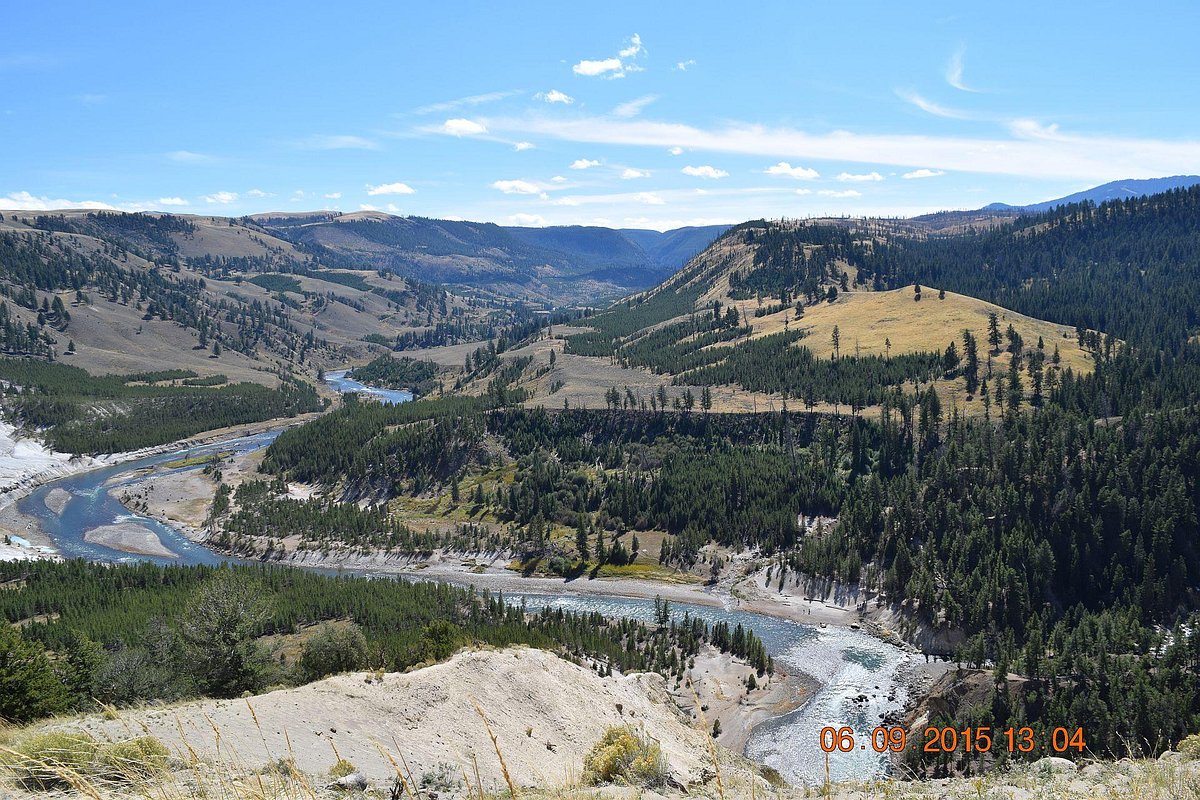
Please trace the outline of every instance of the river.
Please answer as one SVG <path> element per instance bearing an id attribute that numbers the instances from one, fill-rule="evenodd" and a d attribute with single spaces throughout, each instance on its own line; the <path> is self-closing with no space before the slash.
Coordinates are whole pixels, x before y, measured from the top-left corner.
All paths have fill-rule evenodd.
<path id="1" fill-rule="evenodd" d="M 870 742 L 870 732 L 881 720 L 902 710 L 908 699 L 904 673 L 913 666 L 912 655 L 861 632 L 833 626 L 823 628 L 756 613 L 710 606 L 672 603 L 676 615 L 686 611 L 709 622 L 725 621 L 754 629 L 778 664 L 791 673 L 804 672 L 821 683 L 813 698 L 796 710 L 756 726 L 747 744 L 746 756 L 777 769 L 792 783 L 817 784 L 825 779 L 825 759 L 819 745 L 819 731 L 826 726 L 852 726 L 858 742 Z M 111 490 L 141 481 L 154 467 L 211 453 L 245 452 L 268 446 L 279 433 L 275 431 L 185 448 L 67 477 L 42 486 L 17 502 L 19 510 L 35 518 L 65 557 L 117 562 L 147 560 L 162 564 L 216 564 L 230 560 L 192 541 L 178 531 L 154 519 L 130 511 L 113 497 Z M 530 605 L 547 605 L 647 620 L 653 619 L 653 601 L 602 595 L 563 593 L 524 593 Z M 116 524 L 145 526 L 176 558 L 133 555 L 84 540 L 86 532 Z M 887 774 L 887 757 L 875 753 L 869 745 L 864 749 L 832 755 L 828 763 L 832 779 L 864 779 Z M 325 375 L 331 388 L 371 395 L 385 402 L 407 402 L 412 394 L 364 386 L 337 372 Z M 59 514 L 52 507 L 63 491 L 67 496 Z M 174 469 L 203 469 L 202 464 L 191 463 Z"/>

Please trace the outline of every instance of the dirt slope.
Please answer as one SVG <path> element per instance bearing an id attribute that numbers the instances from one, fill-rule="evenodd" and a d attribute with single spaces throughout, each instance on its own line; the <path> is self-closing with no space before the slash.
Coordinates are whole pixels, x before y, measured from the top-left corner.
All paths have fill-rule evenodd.
<path id="1" fill-rule="evenodd" d="M 674 780 L 683 786 L 700 781 L 711 767 L 706 734 L 690 727 L 674 708 L 658 675 L 641 674 L 604 678 L 545 651 L 523 648 L 462 652 L 445 663 L 403 674 L 386 674 L 378 681 L 369 673 L 346 674 L 306 686 L 243 700 L 199 701 L 168 709 L 123 712 L 120 720 L 86 719 L 78 723 L 99 737 L 119 739 L 146 730 L 180 753 L 190 747 L 203 759 L 219 757 L 254 770 L 290 752 L 301 770 L 315 775 L 328 770 L 339 756 L 350 761 L 374 783 L 389 780 L 395 770 L 381 748 L 403 758 L 415 776 L 451 764 L 452 774 L 473 773 L 476 760 L 485 788 L 503 785 L 501 767 L 475 704 L 487 717 L 515 782 L 525 786 L 558 786 L 578 780 L 585 755 L 610 725 L 633 724 L 661 743 Z M 724 751 L 726 780 L 748 774 L 737 758 Z"/>

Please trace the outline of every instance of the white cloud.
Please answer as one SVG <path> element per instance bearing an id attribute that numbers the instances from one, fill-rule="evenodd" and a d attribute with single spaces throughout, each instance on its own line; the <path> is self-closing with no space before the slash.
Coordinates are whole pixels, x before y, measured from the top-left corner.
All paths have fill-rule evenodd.
<path id="1" fill-rule="evenodd" d="M 163 197 L 158 199 L 158 204 L 165 206 L 185 206 L 189 204 L 187 200 L 180 197 L 175 196 L 173 197 Z"/>
<path id="2" fill-rule="evenodd" d="M 977 92 L 977 90 L 967 86 L 964 82 L 963 75 L 964 68 L 965 46 L 960 46 L 952 55 L 947 65 L 945 73 L 945 78 L 948 84 L 954 88 L 967 92 Z"/>
<path id="3" fill-rule="evenodd" d="M 442 131 L 447 134 L 460 137 L 487 133 L 487 128 L 482 124 L 472 120 L 460 118 L 446 120 L 443 124 Z"/>
<path id="4" fill-rule="evenodd" d="M 492 187 L 506 194 L 539 194 L 543 191 L 539 186 L 528 181 L 519 180 L 499 180 L 492 183 Z"/>
<path id="5" fill-rule="evenodd" d="M 225 205 L 230 204 L 238 200 L 239 194 L 235 192 L 223 191 L 219 191 L 213 194 L 201 197 L 206 203 L 213 204 L 220 204 Z"/>
<path id="6" fill-rule="evenodd" d="M 401 209 L 394 203 L 388 203 L 386 208 L 389 213 L 397 215 L 401 214 Z"/>
<path id="7" fill-rule="evenodd" d="M 341 199 L 343 193 L 339 192 L 331 192 L 323 195 L 323 199 L 331 199 L 336 200 Z"/>
<path id="8" fill-rule="evenodd" d="M 43 211 L 59 209 L 90 208 L 109 210 L 118 210 L 114 205 L 100 201 L 74 201 L 63 199 L 53 199 L 46 197 L 37 197 L 26 191 L 22 191 L 10 194 L 0 199 L 0 205 L 6 210 L 29 211 Z"/>
<path id="9" fill-rule="evenodd" d="M 568 180 L 565 176 L 557 175 L 553 177 L 552 176 L 551 181 L 555 183 L 564 183 Z"/>
<path id="10" fill-rule="evenodd" d="M 430 113 L 451 111 L 457 108 L 494 102 L 521 93 L 519 90 L 506 90 L 463 97 L 452 100 L 422 106 L 415 109 L 414 113 L 421 115 Z"/>
<path id="11" fill-rule="evenodd" d="M 936 177 L 944 175 L 945 171 L 922 168 L 902 174 L 902 178 L 907 179 L 919 179 Z"/>
<path id="12" fill-rule="evenodd" d="M 812 180 L 820 177 L 819 172 L 813 169 L 797 165 L 793 166 L 789 163 L 785 161 L 781 161 L 776 164 L 769 167 L 765 170 L 765 174 L 777 176 L 786 176 L 801 180 Z"/>
<path id="13" fill-rule="evenodd" d="M 629 118 L 638 115 L 644 107 L 652 103 L 657 99 L 657 95 L 648 95 L 620 104 L 613 109 L 612 114 L 617 117 L 624 118 Z"/>
<path id="14" fill-rule="evenodd" d="M 807 195 L 812 194 L 812 190 L 807 188 L 800 188 L 795 190 L 795 194 L 800 195 Z"/>
<path id="15" fill-rule="evenodd" d="M 543 227 L 547 225 L 545 218 L 540 215 L 525 213 L 517 213 L 508 217 L 508 222 L 512 225 L 526 227 Z"/>
<path id="16" fill-rule="evenodd" d="M 627 73 L 641 71 L 642 68 L 635 63 L 636 59 L 643 51 L 642 42 L 639 35 L 635 33 L 627 42 L 625 46 L 619 51 L 617 56 L 599 59 L 584 59 L 573 65 L 572 69 L 575 74 L 588 77 L 623 78 Z"/>
<path id="17" fill-rule="evenodd" d="M 668 153 L 673 156 L 678 156 L 684 154 L 684 149 L 678 146 L 674 146 L 668 149 Z"/>
<path id="18" fill-rule="evenodd" d="M 1055 132 L 1052 138 L 1009 136 L 975 137 L 834 131 L 816 134 L 790 127 L 769 128 L 758 124 L 732 123 L 716 128 L 700 128 L 685 124 L 642 119 L 620 120 L 605 116 L 565 118 L 525 117 L 486 120 L 489 127 L 506 133 L 571 142 L 582 145 L 644 146 L 659 149 L 681 146 L 691 150 L 782 158 L 792 161 L 825 160 L 891 166 L 1039 178 L 1058 178 L 1099 183 L 1106 181 L 1200 172 L 1200 140 L 1119 137 L 1110 135 Z M 909 207 L 911 213 L 924 213 L 923 208 Z"/>
<path id="19" fill-rule="evenodd" d="M 577 170 L 585 170 L 600 165 L 599 160 L 578 159 L 572 163 L 569 168 Z"/>
<path id="20" fill-rule="evenodd" d="M 877 182 L 885 180 L 879 172 L 871 171 L 873 172 L 857 174 L 844 172 L 837 175 L 835 179 L 840 182 Z"/>
<path id="21" fill-rule="evenodd" d="M 665 205 L 666 201 L 658 194 L 653 192 L 644 192 L 636 194 L 636 200 L 641 203 L 649 205 Z"/>
<path id="22" fill-rule="evenodd" d="M 204 154 L 186 150 L 177 150 L 166 153 L 166 157 L 170 160 L 183 163 L 200 163 L 212 161 L 212 157 Z"/>
<path id="23" fill-rule="evenodd" d="M 359 209 L 363 211 L 370 211 L 374 212 L 379 211 L 378 207 L 368 204 L 360 204 Z"/>
<path id="24" fill-rule="evenodd" d="M 396 182 L 373 186 L 368 184 L 366 188 L 368 196 L 393 195 L 407 195 L 415 193 L 415 189 L 403 182 Z"/>
<path id="25" fill-rule="evenodd" d="M 526 141 L 517 141 L 513 146 L 515 151 L 520 152 L 536 148 L 533 143 Z"/>
<path id="26" fill-rule="evenodd" d="M 693 166 L 689 165 L 684 167 L 681 171 L 683 174 L 695 177 L 700 177 L 710 179 L 717 179 L 727 177 L 729 173 L 725 171 L 709 165 Z"/>
<path id="27" fill-rule="evenodd" d="M 350 135 L 329 135 L 315 134 L 295 142 L 296 147 L 307 150 L 337 150 L 346 149 L 379 150 L 379 145 L 375 142 L 360 136 Z"/>
<path id="28" fill-rule="evenodd" d="M 852 189 L 839 191 L 833 190 L 822 190 L 818 192 L 819 195 L 832 198 L 857 198 L 862 196 L 862 193 Z"/>
<path id="29" fill-rule="evenodd" d="M 1043 125 L 1035 120 L 1022 118 L 1014 120 L 1009 124 L 1009 128 L 1013 135 L 1023 139 L 1054 141 L 1068 141 L 1069 138 L 1060 133 L 1058 124 Z"/>
<path id="30" fill-rule="evenodd" d="M 618 55 L 622 58 L 632 58 L 637 56 L 642 50 L 642 44 L 639 34 L 633 34 L 625 48 L 619 51 Z"/>
<path id="31" fill-rule="evenodd" d="M 554 89 L 547 92 L 539 93 L 534 98 L 540 99 L 547 103 L 554 104 L 570 104 L 574 103 L 574 98 L 559 90 Z"/>
<path id="32" fill-rule="evenodd" d="M 582 60 L 574 65 L 572 69 L 576 74 L 584 76 L 598 76 L 610 72 L 621 73 L 623 66 L 621 60 L 617 58 L 609 58 L 597 60 Z"/>
<path id="33" fill-rule="evenodd" d="M 695 59 L 688 59 L 677 63 L 675 68 L 679 71 L 687 71 L 688 68 L 695 65 L 696 63 Z"/>
<path id="34" fill-rule="evenodd" d="M 80 94 L 77 98 L 82 105 L 89 106 L 94 106 L 104 104 L 108 99 L 107 94 L 97 93 Z"/>
<path id="35" fill-rule="evenodd" d="M 264 191 L 260 189 L 255 188 L 248 191 L 246 194 L 247 197 L 258 198 L 263 198 L 273 196 L 273 193 L 269 193 Z"/>
<path id="36" fill-rule="evenodd" d="M 946 107 L 929 100 L 915 92 L 906 90 L 896 90 L 897 96 L 929 114 L 945 118 L 956 119 L 971 119 L 972 115 L 966 112 Z"/>
<path id="37" fill-rule="evenodd" d="M 651 173 L 649 171 L 635 168 L 625 168 L 621 174 L 621 179 L 633 179 L 649 177 Z"/>

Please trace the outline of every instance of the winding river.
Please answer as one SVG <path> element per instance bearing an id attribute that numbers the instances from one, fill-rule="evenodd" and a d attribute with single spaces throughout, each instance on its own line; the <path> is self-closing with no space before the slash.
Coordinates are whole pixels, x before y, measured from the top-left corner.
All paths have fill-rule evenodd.
<path id="1" fill-rule="evenodd" d="M 914 658 L 897 648 L 857 631 L 832 626 L 821 628 L 761 614 L 718 607 L 672 603 L 676 615 L 686 611 L 711 623 L 721 620 L 754 628 L 778 664 L 791 673 L 804 672 L 821 683 L 814 696 L 799 709 L 763 722 L 754 729 L 746 747 L 746 756 L 773 767 L 793 783 L 818 784 L 825 779 L 826 761 L 819 745 L 819 731 L 827 725 L 853 727 L 858 742 L 870 741 L 870 732 L 883 718 L 901 712 L 908 698 L 904 676 Z M 65 557 L 118 562 L 147 560 L 162 564 L 216 564 L 228 560 L 154 519 L 131 512 L 114 498 L 112 490 L 139 482 L 154 468 L 212 453 L 247 452 L 268 446 L 279 433 L 275 431 L 185 448 L 67 477 L 42 486 L 19 501 L 19 510 L 35 518 Z M 653 618 L 653 601 L 611 596 L 564 593 L 525 593 L 528 603 L 648 620 Z M 146 527 L 175 557 L 133 555 L 85 540 L 86 533 L 112 524 Z M 887 760 L 869 748 L 830 756 L 830 776 L 835 779 L 863 779 L 887 774 Z M 411 393 L 367 387 L 346 377 L 345 371 L 327 373 L 326 382 L 336 390 L 369 394 L 384 402 L 405 402 L 412 399 Z M 191 462 L 172 469 L 201 469 L 203 465 Z"/>

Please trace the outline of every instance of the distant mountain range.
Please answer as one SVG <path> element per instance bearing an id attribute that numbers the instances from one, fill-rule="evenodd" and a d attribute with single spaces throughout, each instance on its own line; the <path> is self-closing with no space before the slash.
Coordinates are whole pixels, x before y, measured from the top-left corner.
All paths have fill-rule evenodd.
<path id="1" fill-rule="evenodd" d="M 1047 211 L 1061 205 L 1089 201 L 1099 204 L 1107 201 L 1152 195 L 1175 189 L 1186 188 L 1200 183 L 1200 176 L 1192 175 L 1145 179 L 1131 179 L 1114 181 L 1060 198 L 1034 204 L 1019 206 L 996 202 L 979 209 L 983 211 L 1038 212 Z"/>
<path id="2" fill-rule="evenodd" d="M 244 221 L 305 249 L 327 264 L 350 268 L 387 270 L 422 280 L 481 289 L 503 295 L 561 302 L 593 302 L 653 286 L 672 274 L 724 232 L 729 226 L 686 227 L 664 232 L 650 230 L 573 226 L 536 228 L 507 227 L 489 223 L 394 216 L 373 212 L 313 212 L 296 214 L 268 213 L 251 216 Z"/>

